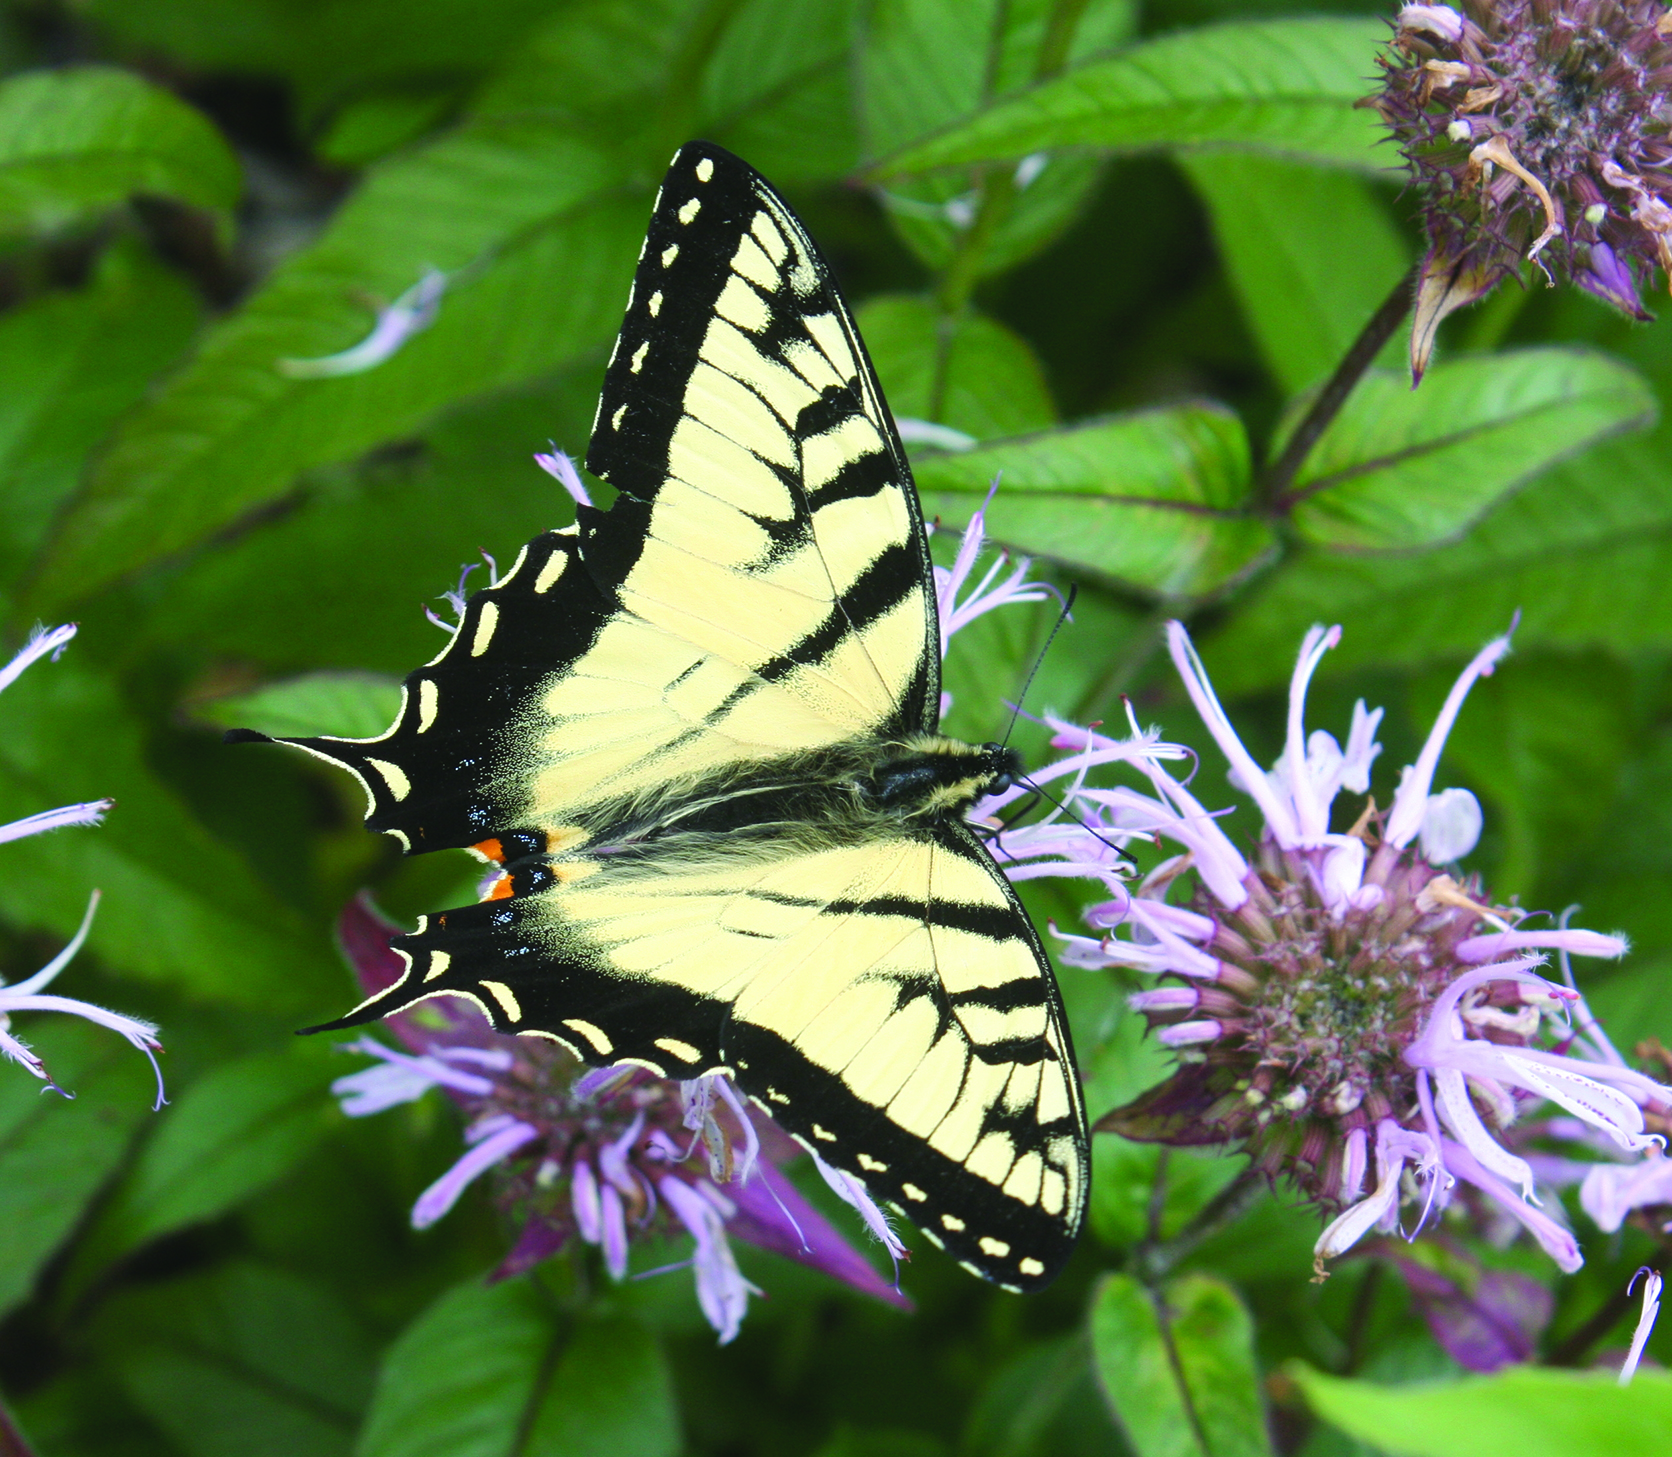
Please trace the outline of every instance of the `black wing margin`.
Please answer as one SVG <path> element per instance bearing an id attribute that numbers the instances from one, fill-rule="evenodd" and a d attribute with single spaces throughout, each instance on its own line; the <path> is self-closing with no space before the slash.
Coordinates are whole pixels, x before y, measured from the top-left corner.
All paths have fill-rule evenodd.
<path id="1" fill-rule="evenodd" d="M 773 459 L 768 448 L 742 460 L 747 472 L 758 462 L 781 480 L 795 501 L 789 522 L 749 512 L 784 545 L 809 533 L 831 563 L 840 592 L 827 622 L 785 651 L 786 662 L 815 662 L 840 634 L 859 632 L 911 592 L 923 594 L 924 647 L 886 735 L 934 730 L 939 719 L 939 629 L 927 537 L 906 457 L 862 340 L 824 260 L 787 203 L 753 168 L 718 146 L 697 140 L 676 153 L 659 192 L 596 414 L 586 465 L 623 495 L 600 530 L 619 555 L 608 571 L 619 582 L 645 532 L 617 530 L 617 517 L 637 520 L 689 459 L 676 436 L 693 416 L 727 436 L 720 453 L 754 446 L 750 421 L 731 415 L 701 379 L 728 390 L 728 379 L 765 404 L 796 443 L 796 460 Z M 867 570 L 854 574 L 838 565 L 847 518 L 842 503 L 885 500 L 899 512 L 897 539 L 880 543 Z"/>

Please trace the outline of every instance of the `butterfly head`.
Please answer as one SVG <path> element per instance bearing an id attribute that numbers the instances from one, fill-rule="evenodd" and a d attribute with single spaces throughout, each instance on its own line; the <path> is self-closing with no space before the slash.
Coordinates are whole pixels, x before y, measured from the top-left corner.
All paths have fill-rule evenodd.
<path id="1" fill-rule="evenodd" d="M 989 794 L 1001 793 L 1013 787 L 1024 775 L 1024 766 L 1019 751 L 999 742 L 989 742 L 981 746 L 980 753 L 992 777 L 984 787 L 984 793 Z"/>

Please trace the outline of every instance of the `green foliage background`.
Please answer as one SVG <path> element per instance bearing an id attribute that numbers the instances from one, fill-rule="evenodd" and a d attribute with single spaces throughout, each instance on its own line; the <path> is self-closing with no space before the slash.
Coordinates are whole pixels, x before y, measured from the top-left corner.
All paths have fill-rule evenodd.
<path id="1" fill-rule="evenodd" d="M 1312 721 L 1342 732 L 1355 696 L 1390 707 L 1375 792 L 1385 799 L 1461 660 L 1521 612 L 1516 656 L 1472 697 L 1441 772 L 1481 796 L 1489 828 L 1474 861 L 1495 891 L 1631 934 L 1634 954 L 1586 984 L 1620 1046 L 1672 1032 L 1663 981 L 1672 957 L 1672 435 L 1656 420 L 1672 379 L 1668 325 L 1631 327 L 1579 294 L 1512 286 L 1446 325 L 1437 368 L 1412 395 L 1392 345 L 1280 500 L 1261 489 L 1262 464 L 1421 246 L 1363 95 L 1387 25 L 1355 0 L 1306 16 L 1257 0 L 34 0 L 0 18 L 0 604 L 13 643 L 38 619 L 82 623 L 64 661 L 32 670 L 0 700 L 0 818 L 112 795 L 108 824 L 0 847 L 0 972 L 25 976 L 72 933 L 92 886 L 105 893 L 91 941 L 60 987 L 162 1023 L 172 1106 L 152 1116 L 143 1062 L 106 1032 L 41 1016 L 22 1028 L 77 1100 L 48 1100 L 15 1068 L 0 1078 L 0 1385 L 39 1453 L 97 1457 L 532 1457 L 536 1454 L 967 1457 L 1661 1451 L 1672 1392 L 1651 1374 L 1627 1392 L 1566 1370 L 1625 1340 L 1624 1280 L 1666 1250 L 1635 1229 L 1606 1240 L 1575 1214 L 1589 1263 L 1566 1279 L 1522 1245 L 1478 1255 L 1552 1283 L 1557 1306 L 1539 1367 L 1461 1383 L 1390 1270 L 1362 1260 L 1309 1284 L 1314 1215 L 1266 1197 L 1153 1285 L 1142 1252 L 1182 1228 L 1235 1173 L 1237 1162 L 1099 1139 L 1092 1228 L 1065 1278 L 1030 1301 L 985 1289 L 914 1239 L 905 1317 L 780 1260 L 744 1253 L 758 1299 L 735 1346 L 717 1349 L 683 1275 L 579 1293 L 584 1261 L 485 1288 L 504 1239 L 483 1196 L 418 1235 L 407 1210 L 458 1152 L 457 1121 L 437 1100 L 351 1124 L 325 1090 L 350 1064 L 290 1029 L 336 1014 L 352 995 L 330 922 L 362 885 L 403 916 L 459 896 L 469 876 L 450 856 L 401 864 L 361 828 L 353 787 L 296 758 L 219 745 L 226 721 L 371 732 L 381 693 L 438 643 L 421 614 L 480 547 L 504 560 L 570 508 L 529 457 L 549 441 L 580 455 L 654 186 L 676 144 L 702 134 L 744 155 L 789 194 L 837 268 L 897 414 L 960 431 L 969 449 L 914 452 L 926 509 L 959 525 L 1002 470 L 991 529 L 1083 593 L 1033 698 L 1084 720 L 1118 714 L 1122 693 L 1175 741 L 1205 742 L 1155 645 L 1163 618 L 1184 615 L 1260 758 L 1274 757 L 1294 647 L 1314 620 L 1347 629 L 1319 676 Z M 1071 971 L 1062 979 L 1096 1114 L 1152 1082 L 1165 1063 L 1126 1013 L 1116 978 Z M 968 630 L 949 663 L 954 733 L 989 738 L 1050 620 L 1022 608 Z M 437 321 L 378 368 L 342 379 L 288 378 L 277 362 L 342 351 L 429 268 L 452 275 Z M 1039 894 L 1036 913 L 1071 922 L 1072 898 Z"/>

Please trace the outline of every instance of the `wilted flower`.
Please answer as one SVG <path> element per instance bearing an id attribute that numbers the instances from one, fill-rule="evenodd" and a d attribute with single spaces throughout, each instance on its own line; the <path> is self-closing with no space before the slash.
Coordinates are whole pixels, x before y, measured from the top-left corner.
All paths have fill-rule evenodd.
<path id="1" fill-rule="evenodd" d="M 1059 723 L 1056 743 L 1092 763 L 1124 757 L 1147 773 L 1153 794 L 1079 787 L 1073 796 L 1114 833 L 1144 830 L 1184 846 L 1138 887 L 1087 912 L 1100 937 L 1065 937 L 1064 961 L 1091 967 L 1122 966 L 1157 975 L 1163 984 L 1130 999 L 1178 1061 L 1176 1074 L 1096 1125 L 1138 1140 L 1239 1147 L 1268 1178 L 1285 1178 L 1333 1217 L 1316 1245 L 1319 1267 L 1374 1230 L 1394 1231 L 1402 1203 L 1418 1205 L 1417 1229 L 1463 1191 L 1529 1230 L 1565 1271 L 1582 1263 L 1575 1241 L 1556 1213 L 1539 1207 L 1533 1163 L 1510 1146 L 1520 1115 L 1548 1102 L 1621 1155 L 1662 1163 L 1642 1110 L 1672 1110 L 1672 1091 L 1623 1065 L 1573 989 L 1538 974 L 1545 950 L 1615 958 L 1627 949 L 1621 937 L 1534 924 L 1527 912 L 1488 903 L 1478 881 L 1442 868 L 1472 849 L 1481 815 L 1466 790 L 1431 791 L 1439 755 L 1469 688 L 1509 651 L 1508 638 L 1492 641 L 1463 672 L 1385 815 L 1371 801 L 1346 833 L 1330 829 L 1330 808 L 1340 790 L 1366 791 L 1381 713 L 1357 704 L 1346 746 L 1304 725 L 1306 687 L 1340 629 L 1308 633 L 1290 688 L 1286 749 L 1269 774 L 1254 762 L 1224 713 L 1182 626 L 1172 623 L 1168 646 L 1196 708 L 1266 823 L 1251 864 L 1191 792 L 1147 759 L 1084 729 Z M 1191 868 L 1198 886 L 1185 905 L 1169 904 L 1168 890 Z"/>
<path id="2" fill-rule="evenodd" d="M 1464 0 L 1459 9 L 1443 4 L 1406 4 L 1398 14 L 1391 53 L 1382 56 L 1383 88 L 1371 99 L 1399 143 L 1421 197 L 1430 246 L 1421 268 L 1411 340 L 1411 368 L 1418 378 L 1426 367 L 1438 325 L 1448 314 L 1482 297 L 1528 258 L 1550 277 L 1569 279 L 1636 319 L 1647 318 L 1637 289 L 1656 266 L 1672 274 L 1671 140 L 1672 24 L 1659 0 Z"/>
<path id="3" fill-rule="evenodd" d="M 94 890 L 80 928 L 68 944 L 39 971 L 19 983 L 7 984 L 0 980 L 0 1055 L 17 1062 L 57 1092 L 42 1060 L 11 1031 L 11 1015 L 18 1012 L 64 1012 L 79 1016 L 119 1033 L 148 1057 L 157 1076 L 157 1108 L 165 1102 L 161 1075 L 154 1054 L 161 1047 L 152 1024 L 78 1000 L 46 993 L 45 989 L 68 964 L 87 938 L 100 894 Z M 102 800 L 59 807 L 0 826 L 0 844 L 67 826 L 98 824 L 113 801 Z M 55 661 L 78 630 L 73 623 L 46 630 L 36 629 L 20 652 L 0 672 L 0 691 L 9 686 L 34 662 L 49 654 Z"/>
<path id="4" fill-rule="evenodd" d="M 372 331 L 356 345 L 332 355 L 308 359 L 283 358 L 277 362 L 278 372 L 288 378 L 307 379 L 343 377 L 367 372 L 391 358 L 410 338 L 430 327 L 438 315 L 442 298 L 450 282 L 446 273 L 428 267 L 418 281 L 387 306 L 378 310 Z"/>
<path id="5" fill-rule="evenodd" d="M 520 1273 L 578 1239 L 600 1248 L 611 1278 L 627 1278 L 633 1243 L 655 1235 L 687 1233 L 695 1240 L 691 1264 L 701 1309 L 724 1343 L 736 1336 L 753 1288 L 737 1268 L 730 1242 L 737 1238 L 803 1262 L 873 1296 L 904 1305 L 904 1299 L 805 1199 L 776 1165 L 802 1152 L 757 1110 L 748 1109 L 724 1075 L 673 1083 L 632 1067 L 587 1070 L 554 1041 L 497 1034 L 473 1003 L 451 998 L 431 1000 L 385 1020 L 406 1051 L 364 1036 L 344 1047 L 377 1058 L 375 1065 L 340 1079 L 332 1086 L 350 1116 L 371 1115 L 442 1087 L 467 1117 L 465 1153 L 418 1198 L 410 1218 L 424 1229 L 447 1213 L 473 1181 L 493 1171 L 496 1203 L 517 1231 L 514 1246 L 494 1274 L 500 1279 Z M 362 898 L 347 906 L 338 924 L 342 945 L 368 995 L 394 983 L 403 966 L 388 940 L 401 932 Z M 859 1209 L 869 1227 L 896 1259 L 905 1252 L 862 1185 L 819 1162 L 820 1171 L 840 1198 Z"/>

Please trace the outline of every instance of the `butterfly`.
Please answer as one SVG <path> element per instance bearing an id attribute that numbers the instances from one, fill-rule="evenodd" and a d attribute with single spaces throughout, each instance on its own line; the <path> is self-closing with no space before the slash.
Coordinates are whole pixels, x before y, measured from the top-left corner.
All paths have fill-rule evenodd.
<path id="1" fill-rule="evenodd" d="M 1086 1120 L 1066 1022 L 1044 950 L 1013 890 L 964 816 L 972 802 L 1022 773 L 1014 750 L 941 737 L 937 601 L 925 526 L 902 446 L 855 324 L 806 230 L 766 180 L 724 149 L 695 141 L 678 152 L 659 191 L 599 403 L 585 465 L 618 492 L 609 510 L 578 506 L 576 523 L 530 541 L 508 572 L 469 598 L 447 648 L 407 678 L 397 721 L 378 739 L 283 738 L 355 773 L 368 794 L 367 825 L 415 853 L 468 846 L 499 871 L 480 903 L 428 916 L 393 944 L 407 965 L 400 982 L 319 1031 L 359 1025 L 438 994 L 473 998 L 501 1032 L 552 1037 L 592 1065 L 632 1064 L 678 1080 L 722 1071 L 791 1135 L 900 1211 L 971 1271 L 1017 1291 L 1044 1287 L 1073 1251 L 1089 1187 Z"/>

